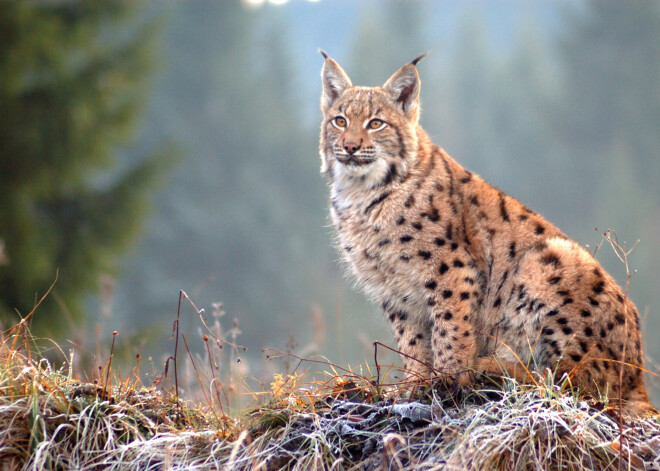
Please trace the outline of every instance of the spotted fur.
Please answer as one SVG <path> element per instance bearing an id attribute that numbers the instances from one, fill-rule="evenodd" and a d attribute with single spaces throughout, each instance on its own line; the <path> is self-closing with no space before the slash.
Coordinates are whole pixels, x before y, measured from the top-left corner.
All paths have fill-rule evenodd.
<path id="1" fill-rule="evenodd" d="M 629 412 L 644 412 L 652 408 L 643 384 L 643 356 L 638 312 L 632 302 L 586 250 L 565 236 L 557 228 L 513 198 L 489 185 L 479 176 L 463 168 L 432 141 L 418 123 L 420 82 L 415 60 L 399 69 L 382 87 L 355 87 L 341 67 L 324 53 L 325 61 L 322 73 L 323 92 L 321 102 L 323 114 L 320 143 L 321 169 L 330 185 L 330 214 L 338 235 L 338 245 L 352 274 L 370 297 L 381 304 L 400 349 L 409 378 L 427 378 L 438 373 L 465 383 L 470 381 L 470 370 L 524 376 L 525 369 L 555 371 L 558 379 L 565 373 L 589 392 L 605 394 L 615 403 L 620 393 Z"/>

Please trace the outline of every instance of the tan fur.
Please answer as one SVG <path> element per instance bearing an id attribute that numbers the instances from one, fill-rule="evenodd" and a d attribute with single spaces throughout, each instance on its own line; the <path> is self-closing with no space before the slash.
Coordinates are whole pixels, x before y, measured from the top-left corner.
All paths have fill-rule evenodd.
<path id="1" fill-rule="evenodd" d="M 337 63 L 324 54 L 322 110 L 324 115 L 320 144 L 322 170 L 330 184 L 332 220 L 337 230 L 339 248 L 353 275 L 369 296 L 381 304 L 398 343 L 409 378 L 427 378 L 439 374 L 467 383 L 470 371 L 506 372 L 524 380 L 527 370 L 543 371 L 550 367 L 559 381 L 564 373 L 572 376 L 573 384 L 586 388 L 588 392 L 605 394 L 616 403 L 620 392 L 628 411 L 640 413 L 652 409 L 643 384 L 643 358 L 638 311 L 613 280 L 586 251 L 537 214 L 467 170 L 432 143 L 419 124 L 419 82 L 415 61 L 401 68 L 381 87 L 355 87 Z"/>

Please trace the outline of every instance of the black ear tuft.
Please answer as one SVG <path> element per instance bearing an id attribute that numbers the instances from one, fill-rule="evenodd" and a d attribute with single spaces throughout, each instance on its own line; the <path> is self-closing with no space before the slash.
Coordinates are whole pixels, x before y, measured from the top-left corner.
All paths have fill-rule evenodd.
<path id="1" fill-rule="evenodd" d="M 329 57 L 329 55 L 323 50 L 319 48 L 318 51 L 319 55 L 320 54 L 325 58 L 323 59 L 328 59 Z"/>
<path id="2" fill-rule="evenodd" d="M 416 66 L 418 62 L 419 62 L 425 58 L 430 52 L 431 51 L 428 51 L 420 55 L 411 61 L 410 64 L 414 65 Z"/>

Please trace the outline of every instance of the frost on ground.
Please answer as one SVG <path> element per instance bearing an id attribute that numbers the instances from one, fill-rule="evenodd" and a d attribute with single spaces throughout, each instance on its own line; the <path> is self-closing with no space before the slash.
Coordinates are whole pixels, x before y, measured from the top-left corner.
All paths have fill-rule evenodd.
<path id="1" fill-rule="evenodd" d="M 231 439 L 220 439 L 214 431 L 165 433 L 144 441 L 136 441 L 120 445 L 101 461 L 106 469 L 212 469 L 263 470 L 351 469 L 372 470 L 393 469 L 437 470 L 530 469 L 572 469 L 617 470 L 621 459 L 621 469 L 660 470 L 660 423 L 657 418 L 629 421 L 621 430 L 617 418 L 570 396 L 546 397 L 537 392 L 499 392 L 498 398 L 455 407 L 436 400 L 429 403 L 370 403 L 336 400 L 305 410 L 260 408 L 251 414 L 250 424 Z M 618 445 L 623 430 L 623 446 Z"/>

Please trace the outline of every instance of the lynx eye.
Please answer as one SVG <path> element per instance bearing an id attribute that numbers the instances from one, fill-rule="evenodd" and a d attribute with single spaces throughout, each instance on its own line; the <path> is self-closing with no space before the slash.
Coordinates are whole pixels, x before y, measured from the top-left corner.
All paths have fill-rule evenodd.
<path id="1" fill-rule="evenodd" d="M 347 121 L 344 117 L 338 116 L 339 117 L 335 117 L 332 122 L 334 126 L 338 128 L 342 128 L 346 127 L 347 123 Z"/>
<path id="2" fill-rule="evenodd" d="M 372 130 L 377 130 L 381 129 L 385 127 L 386 123 L 379 119 L 373 119 L 368 123 L 367 127 Z"/>

